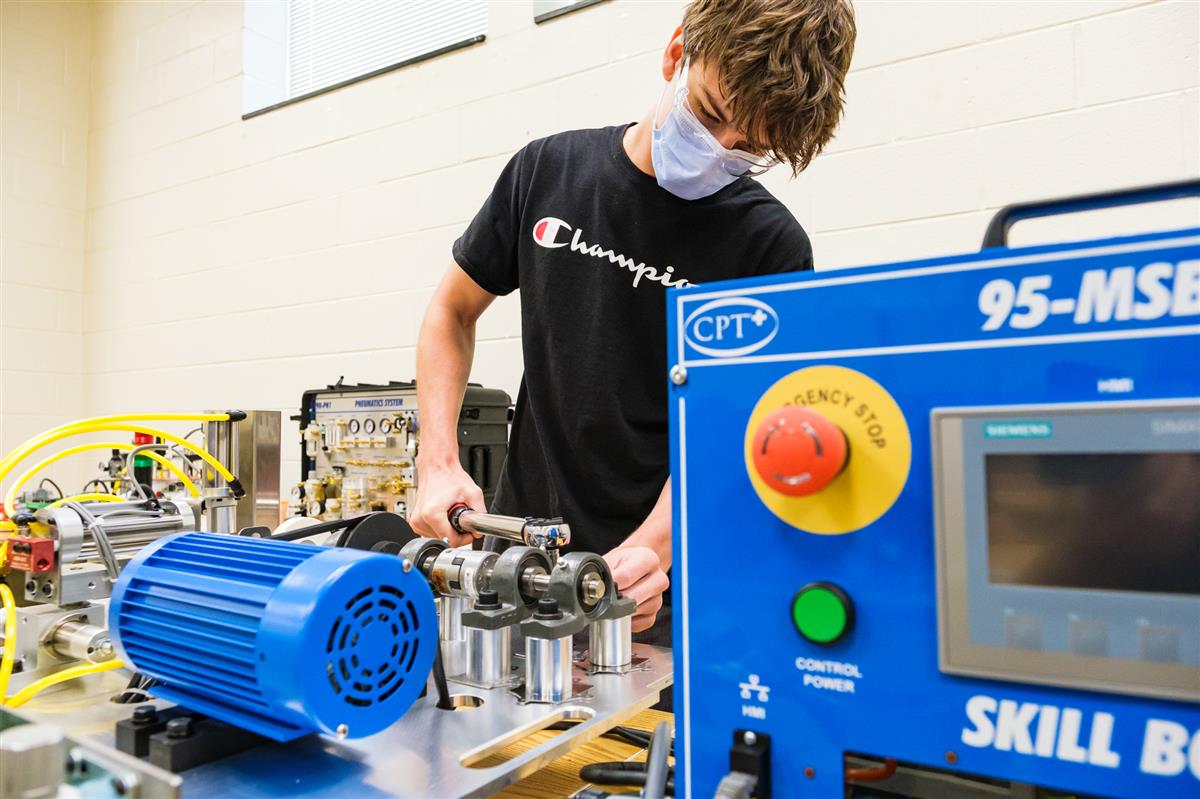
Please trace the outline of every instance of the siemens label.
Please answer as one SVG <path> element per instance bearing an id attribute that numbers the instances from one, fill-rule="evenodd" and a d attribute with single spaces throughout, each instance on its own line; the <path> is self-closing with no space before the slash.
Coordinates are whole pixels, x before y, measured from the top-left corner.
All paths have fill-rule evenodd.
<path id="1" fill-rule="evenodd" d="M 1033 421 L 1031 422 L 989 422 L 984 425 L 985 437 L 993 439 L 1008 439 L 1051 438 L 1054 425 L 1048 421 Z"/>

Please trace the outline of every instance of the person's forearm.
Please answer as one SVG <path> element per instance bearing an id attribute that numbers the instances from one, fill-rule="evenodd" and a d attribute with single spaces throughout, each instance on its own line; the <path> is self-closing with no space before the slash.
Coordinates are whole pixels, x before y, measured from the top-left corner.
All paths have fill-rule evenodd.
<path id="1" fill-rule="evenodd" d="M 462 318 L 446 304 L 437 303 L 435 297 L 424 318 L 420 332 L 417 350 L 417 389 L 420 420 L 420 448 L 418 457 L 422 465 L 434 467 L 459 463 L 459 449 L 457 439 L 458 420 L 472 362 L 475 342 L 475 321 Z"/>
<path id="2" fill-rule="evenodd" d="M 656 503 L 647 517 L 639 527 L 627 537 L 621 546 L 641 546 L 651 548 L 659 557 L 663 571 L 669 570 L 672 560 L 672 542 L 671 481 L 668 477 Z"/>

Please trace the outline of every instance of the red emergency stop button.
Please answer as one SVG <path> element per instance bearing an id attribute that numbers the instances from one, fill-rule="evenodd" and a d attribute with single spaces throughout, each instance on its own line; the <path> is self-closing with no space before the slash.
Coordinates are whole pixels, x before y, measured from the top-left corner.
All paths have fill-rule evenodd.
<path id="1" fill-rule="evenodd" d="M 819 492 L 831 483 L 846 465 L 848 453 L 847 440 L 842 430 L 823 415 L 805 406 L 787 406 L 769 414 L 759 426 L 754 436 L 752 456 L 754 467 L 764 482 L 774 490 L 788 496 L 805 496 Z"/>

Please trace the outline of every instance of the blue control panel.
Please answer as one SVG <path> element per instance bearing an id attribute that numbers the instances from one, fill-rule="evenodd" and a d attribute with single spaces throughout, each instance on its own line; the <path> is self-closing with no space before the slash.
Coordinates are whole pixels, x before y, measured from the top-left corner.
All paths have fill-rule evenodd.
<path id="1" fill-rule="evenodd" d="M 1019 249 L 998 248 L 962 257 L 710 284 L 669 293 L 672 438 L 677 796 L 711 798 L 730 769 L 731 736 L 740 729 L 769 739 L 772 797 L 843 797 L 848 755 L 1120 799 L 1200 796 L 1200 228 L 1149 235 Z"/>

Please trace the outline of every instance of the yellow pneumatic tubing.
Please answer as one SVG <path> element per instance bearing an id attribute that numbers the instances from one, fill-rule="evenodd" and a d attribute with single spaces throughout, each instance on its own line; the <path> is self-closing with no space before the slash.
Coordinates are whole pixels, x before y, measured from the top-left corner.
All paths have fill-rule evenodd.
<path id="1" fill-rule="evenodd" d="M 139 414 L 125 414 L 96 417 L 69 422 L 42 433 L 24 442 L 10 453 L 0 460 L 0 479 L 10 471 L 15 462 L 25 457 L 28 452 L 41 447 L 45 443 L 50 443 L 50 436 L 67 429 L 81 426 L 104 425 L 115 423 L 146 421 L 227 421 L 230 417 L 228 413 L 199 414 L 195 413 L 141 413 Z"/>
<path id="2" fill-rule="evenodd" d="M 114 449 L 127 451 L 133 449 L 135 445 L 124 442 L 98 442 L 79 445 L 59 452 L 40 461 L 20 476 L 9 489 L 4 500 L 4 506 L 11 513 L 15 507 L 16 497 L 21 487 L 33 476 L 46 467 L 68 456 L 86 451 L 100 449 Z M 178 466 L 156 452 L 146 450 L 140 453 L 154 460 L 178 476 L 191 496 L 199 496 L 199 491 L 193 482 Z"/>
<path id="3" fill-rule="evenodd" d="M 185 439 L 165 431 L 139 424 L 115 423 L 82 423 L 61 427 L 39 437 L 34 444 L 19 448 L 8 456 L 0 468 L 0 480 L 3 480 L 17 463 L 38 448 L 73 435 L 95 432 L 124 431 L 144 433 L 152 435 L 182 446 L 197 455 L 218 473 L 222 478 L 231 483 L 236 481 L 236 477 L 222 464 L 204 449 Z"/>
<path id="4" fill-rule="evenodd" d="M 85 493 L 65 497 L 47 505 L 46 508 L 57 508 L 69 502 L 85 502 L 89 501 L 108 502 L 124 502 L 125 498 L 111 494 L 97 493 Z"/>
<path id="5" fill-rule="evenodd" d="M 4 611 L 4 646 L 3 655 L 0 659 L 0 704 L 3 704 L 12 671 L 16 644 L 16 608 L 15 599 L 8 585 L 0 580 L 0 598 Z"/>
<path id="6" fill-rule="evenodd" d="M 72 667 L 48 676 L 29 684 L 4 702 L 5 707 L 18 707 L 24 704 L 44 689 L 63 682 L 83 676 L 115 670 L 124 667 L 124 663 L 118 659 L 104 662 L 84 664 Z"/>

